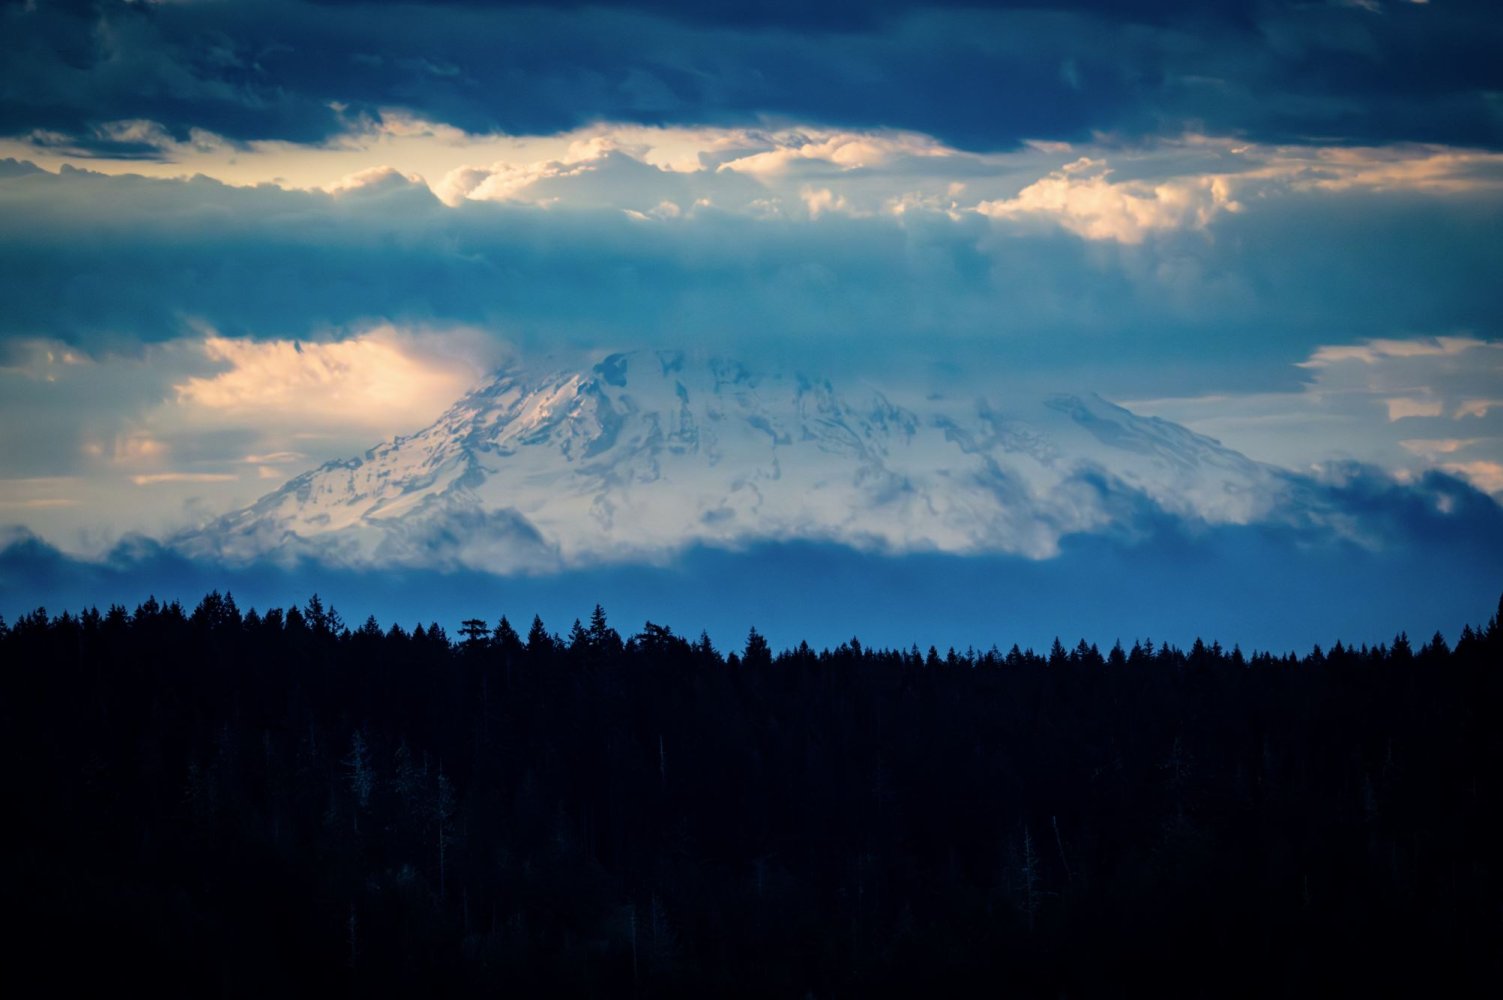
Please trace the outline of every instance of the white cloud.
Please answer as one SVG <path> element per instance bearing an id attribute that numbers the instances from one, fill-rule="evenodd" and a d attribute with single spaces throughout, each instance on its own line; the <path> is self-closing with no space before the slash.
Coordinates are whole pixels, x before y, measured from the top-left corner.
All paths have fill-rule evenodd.
<path id="1" fill-rule="evenodd" d="M 916 133 L 885 130 L 862 132 L 790 129 L 776 132 L 759 133 L 739 132 L 742 141 L 748 144 L 765 144 L 768 148 L 721 163 L 716 170 L 765 175 L 784 174 L 802 163 L 813 161 L 846 170 L 866 169 L 883 166 L 900 157 L 948 157 L 958 155 L 959 151 L 944 145 L 931 137 Z"/>
<path id="2" fill-rule="evenodd" d="M 354 191 L 380 189 L 405 188 L 424 184 L 423 178 L 415 174 L 407 174 L 388 166 L 374 166 L 352 173 L 324 186 L 324 190 L 332 194 L 344 194 Z"/>
<path id="3" fill-rule="evenodd" d="M 1297 190 L 1345 191 L 1358 189 L 1376 191 L 1422 191 L 1437 194 L 1455 194 L 1503 187 L 1503 158 L 1494 152 L 1418 144 L 1403 144 L 1389 147 L 1277 147 L 1253 151 L 1262 164 L 1247 171 L 1249 178 L 1282 181 Z"/>
<path id="4" fill-rule="evenodd" d="M 1480 396 L 1480 391 L 1503 384 L 1503 345 L 1465 336 L 1372 339 L 1355 344 L 1319 346 L 1299 365 L 1311 378 L 1299 391 L 1128 402 L 1129 408 L 1174 420 L 1219 439 L 1253 457 L 1298 469 L 1334 460 L 1361 460 L 1411 477 L 1435 468 L 1465 478 L 1484 491 L 1503 493 L 1503 408 Z M 1466 437 L 1455 435 L 1456 419 L 1468 416 Z"/>
<path id="5" fill-rule="evenodd" d="M 1392 398 L 1386 400 L 1388 420 L 1392 422 L 1413 417 L 1438 417 L 1444 412 L 1444 404 L 1439 400 L 1433 400 L 1410 398 Z"/>
<path id="6" fill-rule="evenodd" d="M 1495 495 L 1503 495 L 1503 462 L 1486 460 L 1479 460 L 1468 462 L 1450 462 L 1441 464 L 1441 468 L 1469 481 L 1480 489 Z"/>
<path id="7" fill-rule="evenodd" d="M 0 508 L 13 508 L 31 511 L 78 507 L 81 501 L 69 498 L 35 498 L 23 500 L 13 500 L 0 496 Z"/>
<path id="8" fill-rule="evenodd" d="M 10 343 L 0 377 L 9 419 L 0 428 L 5 477 L 0 477 L 0 510 L 69 550 L 97 554 L 128 530 L 164 535 L 254 499 L 274 484 L 329 459 L 349 457 L 394 434 L 408 432 L 432 420 L 502 358 L 495 338 L 473 329 L 403 330 L 381 325 L 342 341 L 238 340 L 212 335 L 184 338 L 122 354 L 92 354 L 45 339 Z M 27 469 L 52 469 L 65 474 L 25 475 Z"/>
<path id="9" fill-rule="evenodd" d="M 1414 454 L 1429 457 L 1452 454 L 1477 443 L 1477 439 L 1463 439 L 1448 438 L 1444 439 L 1406 439 L 1399 442 L 1400 446 Z"/>
<path id="10" fill-rule="evenodd" d="M 249 464 L 274 464 L 298 462 L 305 461 L 308 457 L 304 452 L 290 451 L 280 451 L 264 454 L 252 454 L 244 456 L 240 461 Z"/>
<path id="11" fill-rule="evenodd" d="M 234 482 L 238 480 L 238 475 L 223 473 L 204 473 L 168 472 L 166 473 L 138 474 L 131 477 L 131 481 L 138 486 L 150 486 L 164 484 L 176 484 L 185 483 L 196 484 Z"/>
<path id="12" fill-rule="evenodd" d="M 495 324 L 531 344 L 715 340 L 729 351 L 802 352 L 841 364 L 896 366 L 904 350 L 950 370 L 1071 365 L 1068 388 L 1088 387 L 1095 346 L 1119 359 L 1129 338 L 1147 361 L 1183 361 L 1190 329 L 1218 339 L 1221 385 L 1235 382 L 1244 336 L 1287 319 L 1281 343 L 1321 343 L 1311 329 L 1390 334 L 1402 322 L 1383 308 L 1398 287 L 1413 311 L 1444 316 L 1452 299 L 1473 295 L 1451 330 L 1476 323 L 1478 293 L 1433 276 L 1434 245 L 1395 229 L 1402 252 L 1370 254 L 1347 235 L 1420 218 L 1412 199 L 1305 196 L 1224 238 L 1159 244 L 1157 234 L 1216 227 L 1234 202 L 1260 212 L 1281 193 L 1419 177 L 1443 198 L 1445 232 L 1472 234 L 1471 205 L 1432 183 L 1437 175 L 1482 184 L 1484 158 L 1423 151 L 1295 157 L 1275 149 L 1197 138 L 1133 149 L 1105 142 L 981 155 L 862 136 L 799 138 L 746 130 L 636 131 L 598 128 L 527 144 L 492 138 L 497 164 L 454 178 L 453 210 L 428 197 L 405 164 L 373 169 L 359 157 L 385 155 L 384 137 L 340 162 L 338 194 L 231 189 L 212 183 L 15 172 L 0 180 L 0 196 L 15 221 L 10 259 L 35 279 L 12 288 L 10 335 L 49 328 L 97 351 L 34 338 L 6 347 L 0 379 L 10 430 L 0 427 L 7 476 L 86 469 L 96 483 L 129 486 L 132 476 L 200 476 L 123 492 L 218 500 L 297 468 L 265 456 L 300 451 L 312 466 L 431 421 L 485 368 L 489 335 L 358 327 L 367 315 Z M 1255 455 L 1297 466 L 1342 452 L 1399 469 L 1495 461 L 1502 413 L 1498 346 L 1471 336 L 1366 339 L 1304 352 L 1305 391 L 1176 405 L 1190 423 Z M 239 331 L 281 335 L 269 341 L 193 336 L 109 356 L 100 346 L 159 336 L 187 315 Z M 403 126 L 390 135 L 462 164 L 481 146 Z M 479 189 L 500 200 L 629 209 L 637 219 L 606 210 L 562 215 L 467 203 Z M 363 195 L 387 185 L 422 196 L 421 210 L 393 214 Z M 777 148 L 789 151 L 775 171 L 718 168 Z M 1455 438 L 1469 443 L 1440 457 L 1400 442 Z M 1472 246 L 1453 244 L 1468 277 L 1493 260 Z M 87 273 L 74 274 L 72 248 L 99 244 Z M 1322 238 L 1314 251 L 1289 233 L 1297 209 L 1299 230 Z M 1088 240 L 1149 245 L 1101 253 Z M 1329 271 L 1316 250 L 1346 248 Z M 182 513 L 161 501 L 150 518 Z M 1415 275 L 1391 266 L 1410 256 Z"/>
<path id="13" fill-rule="evenodd" d="M 1430 338 L 1398 339 L 1376 339 L 1353 345 L 1322 346 L 1298 366 L 1308 368 L 1326 368 L 1353 361 L 1366 365 L 1378 365 L 1390 359 L 1450 357 L 1487 347 L 1486 342 L 1474 338 L 1455 336 L 1442 336 Z"/>
<path id="14" fill-rule="evenodd" d="M 78 497 L 84 482 L 80 476 L 40 476 L 34 477 L 0 478 L 0 509 L 33 512 L 65 510 L 81 506 L 82 502 Z"/>
<path id="15" fill-rule="evenodd" d="M 192 375 L 174 386 L 176 398 L 172 405 L 215 423 L 244 422 L 252 425 L 350 430 L 361 428 L 380 435 L 419 425 L 437 415 L 477 379 L 484 368 L 473 355 L 434 349 L 447 337 L 451 345 L 464 335 L 410 334 L 386 325 L 346 340 L 319 343 L 283 340 L 257 341 L 208 336 L 201 347 L 206 359 L 224 368 L 213 375 Z M 474 333 L 468 337 L 475 347 L 487 350 L 482 334 Z M 262 455 L 255 460 L 263 465 L 269 460 Z"/>
<path id="16" fill-rule="evenodd" d="M 1137 243 L 1156 230 L 1204 228 L 1218 214 L 1242 208 L 1231 196 L 1228 179 L 1218 176 L 1178 179 L 1155 183 L 1144 181 L 1111 181 L 1111 168 L 1102 160 L 1082 157 L 1023 189 L 1015 198 L 978 202 L 976 211 L 994 219 L 1047 219 L 1087 239 Z"/>
<path id="17" fill-rule="evenodd" d="M 1458 420 L 1466 417 L 1483 418 L 1493 411 L 1503 409 L 1503 400 L 1495 399 L 1467 399 L 1462 401 L 1453 414 L 1454 418 Z"/>
<path id="18" fill-rule="evenodd" d="M 144 431 L 136 429 L 115 434 L 112 446 L 106 447 L 98 442 L 86 442 L 85 452 L 93 456 L 107 457 L 114 463 L 127 466 L 137 466 L 156 462 L 165 458 L 170 451 L 169 445 Z"/>
<path id="19" fill-rule="evenodd" d="M 317 148 L 279 142 L 232 145 L 206 132 L 178 142 L 156 123 L 139 119 L 101 125 L 95 138 L 157 148 L 162 160 L 116 159 L 72 149 L 64 135 L 0 140 L 0 155 L 28 159 L 53 171 L 66 162 L 107 173 L 178 177 L 199 173 L 237 185 L 262 184 L 340 192 L 423 184 L 451 208 L 472 199 L 651 213 L 665 201 L 688 213 L 697 202 L 757 217 L 809 217 L 804 190 L 827 190 L 853 214 L 932 212 L 952 217 L 973 211 L 1008 226 L 1056 225 L 1085 239 L 1139 244 L 1157 233 L 1208 228 L 1220 216 L 1295 192 L 1420 192 L 1439 197 L 1503 190 L 1503 153 L 1421 144 L 1374 147 L 1275 146 L 1194 134 L 1135 145 L 1099 139 L 1089 143 L 1032 142 L 1009 152 L 966 152 L 925 134 L 895 130 L 850 130 L 806 125 L 781 128 L 651 127 L 605 122 L 553 135 L 475 134 L 389 108 L 373 118 L 352 118 L 344 136 Z"/>
<path id="20" fill-rule="evenodd" d="M 805 187 L 801 193 L 802 201 L 811 219 L 817 219 L 820 215 L 831 212 L 849 212 L 849 205 L 845 197 L 834 194 L 830 188 L 821 188 Z"/>

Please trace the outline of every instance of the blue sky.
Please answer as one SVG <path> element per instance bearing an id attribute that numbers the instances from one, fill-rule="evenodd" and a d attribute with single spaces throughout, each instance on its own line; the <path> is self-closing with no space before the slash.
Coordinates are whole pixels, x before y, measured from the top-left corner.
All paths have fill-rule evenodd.
<path id="1" fill-rule="evenodd" d="M 1473 563 L 1453 543 L 1457 523 L 1390 517 L 1394 574 L 1419 551 L 1436 566 L 1424 614 L 1374 581 L 1370 604 L 1451 632 L 1497 600 L 1480 567 L 1503 565 L 1492 513 L 1503 487 L 1503 19 L 1485 2 L 840 4 L 635 2 L 593 4 L 298 2 L 35 3 L 0 4 L 0 524 L 49 548 L 53 578 L 122 588 L 121 577 L 79 575 L 116 559 L 135 532 L 158 538 L 252 500 L 304 468 L 423 426 L 497 364 L 552 352 L 687 346 L 773 364 L 943 389 L 1097 392 L 1138 412 L 1178 421 L 1258 460 L 1303 473 L 1359 468 L 1397 508 L 1467 489 Z M 1341 577 L 1339 549 L 1256 533 L 1203 544 L 1268 581 L 1281 553 L 1321 551 L 1320 566 Z M 37 572 L 12 545 L 1 613 L 26 606 Z M 1225 606 L 1208 602 L 1162 619 L 1172 629 Z M 1064 608 L 1070 557 L 1049 573 Z M 1280 609 L 1272 585 L 1259 591 L 1270 623 Z M 1165 577 L 1160 607 L 1184 597 Z M 1282 641 L 1273 623 L 1246 640 Z"/>

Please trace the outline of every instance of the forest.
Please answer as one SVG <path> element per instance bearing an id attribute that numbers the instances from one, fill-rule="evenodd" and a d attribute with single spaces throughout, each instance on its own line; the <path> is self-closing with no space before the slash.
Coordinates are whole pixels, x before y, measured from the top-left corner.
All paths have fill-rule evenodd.
<path id="1" fill-rule="evenodd" d="M 231 595 L 211 592 L 191 609 L 174 602 L 51 615 L 42 608 L 0 626 L 0 722 L 6 742 L 9 848 L 0 854 L 8 920 L 0 987 L 10 997 L 142 988 L 162 996 L 1119 996 L 1503 994 L 1503 613 L 1457 636 L 1273 654 L 1207 644 L 1054 645 L 1048 650 L 867 649 L 856 637 L 834 649 L 774 649 L 754 630 L 734 652 L 651 623 L 624 635 L 598 606 L 565 633 L 469 618 L 452 637 L 440 626 L 351 625 L 314 595 L 301 607 L 241 612 Z"/>

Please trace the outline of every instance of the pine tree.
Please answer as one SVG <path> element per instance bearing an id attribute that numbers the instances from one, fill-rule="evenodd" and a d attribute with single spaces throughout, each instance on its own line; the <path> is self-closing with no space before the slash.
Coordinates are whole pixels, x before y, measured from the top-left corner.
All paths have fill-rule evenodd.
<path id="1" fill-rule="evenodd" d="M 580 620 L 576 618 L 573 622 L 567 642 L 568 647 L 571 653 L 580 654 L 590 651 L 593 647 L 590 637 L 585 630 Z"/>
<path id="2" fill-rule="evenodd" d="M 1062 644 L 1058 636 L 1056 636 L 1051 646 L 1048 658 L 1048 665 L 1052 668 L 1058 668 L 1068 665 L 1069 661 L 1069 656 Z"/>
<path id="3" fill-rule="evenodd" d="M 314 593 L 307 602 L 303 610 L 302 614 L 308 625 L 315 633 L 326 635 L 333 631 L 329 613 L 325 608 L 318 594 Z"/>
<path id="4" fill-rule="evenodd" d="M 483 619 L 475 618 L 463 620 L 459 633 L 464 639 L 464 647 L 469 650 L 475 650 L 485 645 L 489 638 L 490 632 L 489 626 Z"/>
<path id="5" fill-rule="evenodd" d="M 749 631 L 741 662 L 748 668 L 757 669 L 770 667 L 772 661 L 770 648 L 765 638 L 753 626 Z"/>
<path id="6" fill-rule="evenodd" d="M 550 655 L 554 650 L 554 643 L 539 615 L 535 615 L 528 634 L 526 647 L 529 654 L 535 657 Z"/>
<path id="7" fill-rule="evenodd" d="M 491 646 L 507 657 L 514 656 L 523 649 L 520 637 L 505 615 L 502 615 L 492 634 Z"/>

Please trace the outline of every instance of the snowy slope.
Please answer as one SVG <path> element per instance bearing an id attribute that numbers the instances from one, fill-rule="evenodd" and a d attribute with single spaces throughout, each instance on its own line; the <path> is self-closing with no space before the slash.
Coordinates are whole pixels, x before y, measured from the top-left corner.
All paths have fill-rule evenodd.
<path id="1" fill-rule="evenodd" d="M 626 558 L 654 558 L 694 543 L 733 545 L 761 539 L 815 539 L 889 551 L 1010 552 L 1035 557 L 1052 555 L 1065 534 L 1105 530 L 1129 520 L 1144 497 L 1174 515 L 1212 522 L 1245 522 L 1265 517 L 1290 487 L 1285 475 L 1166 421 L 1142 418 L 1097 397 L 1056 396 L 1045 400 L 924 398 L 899 402 L 868 386 L 841 387 L 802 375 L 757 374 L 729 361 L 647 352 L 611 356 L 584 370 L 509 369 L 460 400 L 430 427 L 299 476 L 254 504 L 176 541 L 189 553 L 248 560 L 273 552 L 355 565 L 461 566 L 507 572 Z"/>

